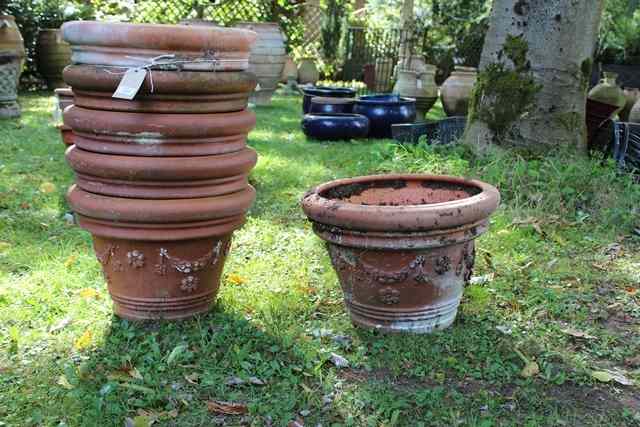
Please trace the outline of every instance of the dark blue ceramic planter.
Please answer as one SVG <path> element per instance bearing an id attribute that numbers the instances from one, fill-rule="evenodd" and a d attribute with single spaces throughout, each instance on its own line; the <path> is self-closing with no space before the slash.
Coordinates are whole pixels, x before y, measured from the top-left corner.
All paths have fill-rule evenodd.
<path id="1" fill-rule="evenodd" d="M 330 87 L 326 87 L 320 86 L 318 87 L 301 88 L 304 95 L 303 98 L 303 113 L 306 114 L 310 112 L 311 104 L 311 99 L 314 97 L 323 97 L 346 98 L 351 98 L 355 97 L 356 93 L 355 89 L 346 88 Z"/>
<path id="2" fill-rule="evenodd" d="M 355 104 L 355 99 L 351 98 L 320 97 L 313 97 L 311 100 L 311 105 L 309 113 L 314 114 L 349 114 L 353 113 L 353 108 Z"/>
<path id="3" fill-rule="evenodd" d="M 360 138 L 364 138 L 368 135 L 369 129 L 369 120 L 366 116 L 355 114 L 306 114 L 301 123 L 303 131 L 307 137 L 320 140 L 344 140 Z"/>
<path id="4" fill-rule="evenodd" d="M 369 137 L 376 138 L 392 138 L 391 126 L 394 124 L 414 122 L 416 115 L 415 100 L 411 98 L 403 98 L 398 95 L 388 94 L 382 94 L 380 95 L 373 95 L 363 96 L 357 99 L 354 108 L 354 113 L 364 115 L 368 117 L 370 121 L 370 126 Z"/>

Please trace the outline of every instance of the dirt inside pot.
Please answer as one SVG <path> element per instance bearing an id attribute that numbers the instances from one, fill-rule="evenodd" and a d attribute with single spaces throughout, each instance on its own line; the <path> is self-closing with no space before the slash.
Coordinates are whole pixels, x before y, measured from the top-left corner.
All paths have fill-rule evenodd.
<path id="1" fill-rule="evenodd" d="M 475 186 L 454 182 L 430 180 L 420 180 L 390 179 L 388 180 L 376 180 L 346 184 L 330 188 L 322 192 L 321 196 L 330 199 L 338 199 L 345 202 L 363 205 L 390 206 L 403 206 L 433 204 L 453 201 L 471 197 L 480 193 L 481 189 Z"/>

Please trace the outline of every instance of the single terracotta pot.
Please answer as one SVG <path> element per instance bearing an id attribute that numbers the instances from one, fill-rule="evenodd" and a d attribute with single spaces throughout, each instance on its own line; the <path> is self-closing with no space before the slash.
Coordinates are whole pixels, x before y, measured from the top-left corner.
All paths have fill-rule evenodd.
<path id="1" fill-rule="evenodd" d="M 63 124 L 62 114 L 65 108 L 73 104 L 73 91 L 69 88 L 59 88 L 54 90 L 57 101 L 54 108 L 53 117 L 56 128 L 59 130 L 63 144 L 67 146 L 71 145 L 72 133 L 71 128 Z"/>
<path id="2" fill-rule="evenodd" d="M 74 146 L 67 151 L 66 159 L 76 174 L 76 184 L 84 190 L 92 193 L 120 197 L 151 199 L 185 199 L 199 197 L 208 197 L 232 193 L 244 190 L 248 185 L 248 174 L 257 162 L 257 153 L 249 147 L 233 153 L 210 156 L 182 157 L 144 157 L 101 154 L 83 150 Z"/>
<path id="3" fill-rule="evenodd" d="M 466 67 L 456 66 L 450 76 L 445 81 L 440 88 L 440 94 L 444 110 L 448 116 L 466 116 L 468 112 L 468 106 L 477 77 L 477 70 L 472 67 Z"/>
<path id="4" fill-rule="evenodd" d="M 285 56 L 285 62 L 281 76 L 280 83 L 288 83 L 293 80 L 294 81 L 298 81 L 298 72 L 297 67 L 295 63 L 292 58 L 288 55 Z"/>
<path id="5" fill-rule="evenodd" d="M 91 232 L 97 257 L 102 265 L 105 278 L 114 303 L 114 310 L 117 315 L 129 319 L 176 319 L 189 317 L 208 310 L 218 291 L 220 277 L 229 248 L 232 232 L 243 224 L 245 213 L 255 197 L 255 192 L 251 186 L 242 191 L 221 196 L 191 199 L 151 200 L 110 197 L 92 194 L 72 185 L 67 197 L 81 227 Z"/>
<path id="6" fill-rule="evenodd" d="M 43 76 L 49 89 L 53 89 L 65 87 L 66 85 L 62 77 L 62 72 L 65 67 L 71 63 L 71 50 L 69 44 L 63 41 L 59 29 L 43 29 L 39 31 L 36 45 L 37 63 L 38 72 Z"/>
<path id="7" fill-rule="evenodd" d="M 64 70 L 64 81 L 74 88 L 76 106 L 92 109 L 119 111 L 172 113 L 214 113 L 238 111 L 244 110 L 247 106 L 249 94 L 256 86 L 256 76 L 248 72 L 181 72 L 153 70 L 146 78 L 134 100 L 111 98 L 122 78 L 122 73 L 115 73 L 111 70 L 101 67 L 82 65 L 71 65 Z"/>
<path id="8" fill-rule="evenodd" d="M 61 27 L 64 39 L 71 45 L 73 63 L 80 64 L 120 67 L 136 67 L 149 64 L 152 59 L 164 55 L 176 55 L 172 58 L 163 58 L 162 61 L 181 61 L 173 68 L 190 71 L 225 71 L 244 70 L 248 68 L 251 45 L 255 42 L 257 35 L 252 31 L 242 29 L 202 26 L 114 23 L 91 21 L 73 21 L 66 23 Z"/>
<path id="9" fill-rule="evenodd" d="M 84 150 L 107 154 L 161 157 L 166 156 L 173 157 L 214 155 L 233 152 L 243 149 L 246 144 L 246 135 L 255 126 L 255 114 L 247 110 L 229 113 L 209 114 L 176 114 L 140 113 L 91 110 L 72 105 L 64 113 L 64 123 L 72 128 L 74 133 L 74 143 Z"/>
<path id="10" fill-rule="evenodd" d="M 327 243 L 328 251 L 344 292 L 346 306 L 355 325 L 390 332 L 405 332 L 424 333 L 447 327 L 454 321 L 461 298 L 465 281 L 470 278 L 474 262 L 474 239 L 487 230 L 489 216 L 499 205 L 499 193 L 495 188 L 483 182 L 447 176 L 413 175 L 382 175 L 339 180 L 323 184 L 308 192 L 302 200 L 302 208 L 312 223 L 315 233 Z"/>

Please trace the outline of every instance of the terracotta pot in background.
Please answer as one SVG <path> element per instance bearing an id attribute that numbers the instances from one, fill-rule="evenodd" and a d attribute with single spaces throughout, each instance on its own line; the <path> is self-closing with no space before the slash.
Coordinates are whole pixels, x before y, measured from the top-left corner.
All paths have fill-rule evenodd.
<path id="1" fill-rule="evenodd" d="M 38 34 L 36 46 L 37 64 L 38 71 L 44 78 L 50 90 L 67 86 L 64 81 L 62 76 L 62 72 L 65 67 L 71 63 L 71 50 L 69 44 L 63 41 L 59 29 L 42 29 Z"/>
<path id="2" fill-rule="evenodd" d="M 253 92 L 251 97 L 254 104 L 260 106 L 270 105 L 272 96 L 276 89 L 284 68 L 286 58 L 285 41 L 284 36 L 277 23 L 242 22 L 235 25 L 239 28 L 243 28 L 256 32 L 258 38 L 251 51 L 249 71 L 254 73 L 258 80 L 258 88 Z"/>
<path id="3" fill-rule="evenodd" d="M 466 116 L 468 113 L 468 106 L 472 92 L 474 86 L 477 78 L 477 70 L 472 67 L 466 67 L 456 66 L 449 78 L 448 77 L 440 88 L 440 94 L 444 110 L 448 116 Z"/>
<path id="4" fill-rule="evenodd" d="M 499 205 L 499 193 L 495 188 L 483 182 L 453 177 L 421 175 L 381 175 L 339 180 L 323 184 L 308 192 L 302 200 L 302 208 L 312 223 L 315 233 L 327 243 L 327 248 L 344 293 L 345 303 L 354 325 L 389 332 L 404 332 L 425 333 L 447 327 L 454 321 L 461 298 L 464 284 L 471 276 L 474 263 L 474 239 L 487 230 L 489 216 Z"/>
<path id="5" fill-rule="evenodd" d="M 313 58 L 301 58 L 298 68 L 298 82 L 301 84 L 314 84 L 320 79 L 320 75 Z"/>
<path id="6" fill-rule="evenodd" d="M 394 92 L 402 96 L 416 99 L 416 122 L 424 122 L 426 113 L 430 110 L 437 100 L 438 93 L 438 89 L 435 83 L 435 66 L 423 64 L 424 72 L 420 73 L 410 70 L 398 70 L 398 79 L 394 88 Z"/>
<path id="7" fill-rule="evenodd" d="M 282 83 L 288 83 L 292 79 L 297 82 L 298 78 L 298 72 L 297 67 L 295 63 L 292 58 L 287 54 L 285 58 L 285 63 L 283 69 L 280 81 Z"/>
<path id="8" fill-rule="evenodd" d="M 73 135 L 71 128 L 63 124 L 63 113 L 66 108 L 73 105 L 74 99 L 73 91 L 69 88 L 59 88 L 54 90 L 57 101 L 54 111 L 54 122 L 57 123 L 56 126 L 60 133 L 62 142 L 66 146 L 72 145 Z"/>

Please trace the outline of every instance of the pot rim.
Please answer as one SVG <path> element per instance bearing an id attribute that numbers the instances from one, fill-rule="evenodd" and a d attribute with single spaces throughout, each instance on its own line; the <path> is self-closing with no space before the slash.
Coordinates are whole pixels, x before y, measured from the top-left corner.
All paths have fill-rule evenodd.
<path id="1" fill-rule="evenodd" d="M 500 195 L 497 189 L 489 184 L 476 180 L 444 175 L 414 174 L 384 174 L 334 180 L 317 186 L 305 194 L 301 202 L 302 208 L 311 221 L 352 230 L 391 232 L 412 232 L 445 229 L 459 227 L 485 219 L 498 208 Z M 356 204 L 337 199 L 329 198 L 322 195 L 329 190 L 340 186 L 393 180 L 441 182 L 478 188 L 481 192 L 462 199 L 430 204 L 393 206 Z"/>
<path id="2" fill-rule="evenodd" d="M 315 96 L 311 98 L 311 103 L 327 105 L 325 104 L 338 104 L 342 105 L 346 104 L 355 103 L 355 98 L 341 98 L 331 97 L 319 96 Z"/>
<path id="3" fill-rule="evenodd" d="M 415 103 L 415 98 L 405 97 L 395 94 L 374 94 L 370 95 L 365 95 L 360 97 L 356 99 L 356 104 L 367 105 L 404 105 L 408 104 Z M 383 98 L 390 98 L 388 99 L 382 99 Z M 379 97 L 380 99 L 374 99 Z M 390 99 L 395 98 L 396 100 Z"/>
<path id="4" fill-rule="evenodd" d="M 351 113 L 309 113 L 304 115 L 304 119 L 313 119 L 314 117 L 344 119 L 353 118 L 365 119 L 369 120 L 367 116 L 361 114 Z"/>
<path id="5" fill-rule="evenodd" d="M 139 24 L 116 22 L 78 21 L 70 21 L 63 24 L 61 28 L 64 40 L 73 45 L 118 48 L 158 50 L 177 52 L 185 51 L 189 52 L 198 51 L 203 51 L 212 49 L 244 52 L 248 52 L 257 38 L 257 34 L 249 30 L 237 28 L 156 24 Z"/>
<path id="6" fill-rule="evenodd" d="M 352 88 L 335 87 L 325 86 L 315 86 L 313 87 L 301 87 L 301 89 L 305 95 L 312 96 L 321 96 L 327 94 L 331 92 L 338 92 L 344 94 L 349 94 L 356 95 L 356 90 Z M 313 93 L 314 91 L 319 93 Z"/>

